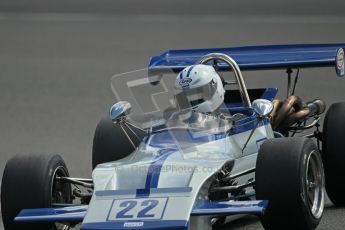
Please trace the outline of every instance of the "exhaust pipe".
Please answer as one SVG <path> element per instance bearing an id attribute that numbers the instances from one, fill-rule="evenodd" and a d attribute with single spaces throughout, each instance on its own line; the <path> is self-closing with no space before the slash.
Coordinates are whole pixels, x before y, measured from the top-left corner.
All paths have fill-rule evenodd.
<path id="1" fill-rule="evenodd" d="M 287 119 L 287 117 L 302 109 L 303 106 L 302 101 L 299 97 L 295 96 L 291 95 L 293 96 L 289 96 L 286 101 L 282 104 L 277 113 L 277 114 L 272 123 L 273 125 L 273 129 L 277 129 L 278 127 L 282 126 L 283 122 Z"/>
<path id="2" fill-rule="evenodd" d="M 325 112 L 326 108 L 326 106 L 325 102 L 320 99 L 317 99 L 311 102 L 307 103 L 307 106 L 310 111 L 310 115 L 309 116 L 321 115 L 321 114 Z"/>
<path id="3" fill-rule="evenodd" d="M 314 100 L 310 102 L 303 106 L 303 104 L 300 98 L 296 96 L 289 96 L 285 102 L 278 100 L 273 101 L 274 108 L 271 114 L 272 124 L 272 128 L 275 130 L 279 130 L 283 131 L 290 127 L 296 123 L 308 117 L 311 117 L 322 114 L 326 110 L 326 106 L 325 102 L 319 99 Z"/>
<path id="4" fill-rule="evenodd" d="M 287 128 L 295 124 L 295 123 L 308 117 L 311 117 L 322 114 L 326 109 L 326 105 L 323 100 L 317 99 L 313 101 L 308 103 L 307 104 L 304 108 L 288 116 L 284 122 L 282 124 L 283 128 Z"/>

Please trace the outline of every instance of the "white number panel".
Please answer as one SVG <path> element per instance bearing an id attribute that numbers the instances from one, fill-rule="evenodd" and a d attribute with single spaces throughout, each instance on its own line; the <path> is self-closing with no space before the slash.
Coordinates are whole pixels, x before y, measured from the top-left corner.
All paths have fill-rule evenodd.
<path id="1" fill-rule="evenodd" d="M 169 198 L 139 198 L 137 199 L 122 199 L 114 200 L 107 219 L 109 221 L 116 221 L 137 220 L 149 220 L 162 219 L 164 212 L 168 199 Z"/>

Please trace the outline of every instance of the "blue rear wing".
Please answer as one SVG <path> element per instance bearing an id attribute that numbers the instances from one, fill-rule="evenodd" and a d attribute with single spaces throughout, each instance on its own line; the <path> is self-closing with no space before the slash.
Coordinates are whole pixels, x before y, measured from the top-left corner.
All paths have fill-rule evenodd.
<path id="1" fill-rule="evenodd" d="M 345 43 L 340 43 L 336 44 L 315 44 L 293 45 L 277 45 L 255 46 L 224 48 L 200 49 L 172 50 L 167 51 L 160 55 L 152 57 L 149 64 L 149 69 L 152 70 L 162 71 L 168 69 L 176 72 L 180 71 L 187 66 L 195 64 L 202 56 L 211 53 L 222 53 L 226 54 L 234 59 L 242 70 L 280 69 L 295 68 L 320 67 L 327 67 L 331 66 L 336 67 L 336 58 L 338 49 L 345 47 Z M 219 63 L 219 70 L 227 71 L 230 68 L 224 64 L 226 63 Z"/>

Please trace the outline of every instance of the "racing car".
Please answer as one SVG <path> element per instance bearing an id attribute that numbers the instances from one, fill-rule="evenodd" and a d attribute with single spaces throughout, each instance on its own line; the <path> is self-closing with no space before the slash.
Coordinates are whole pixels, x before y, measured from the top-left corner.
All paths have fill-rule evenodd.
<path id="1" fill-rule="evenodd" d="M 294 94 L 300 71 L 305 68 L 332 67 L 340 78 L 345 72 L 343 44 L 305 44 L 181 50 L 171 50 L 151 58 L 147 68 L 116 75 L 110 81 L 117 102 L 110 108 L 109 117 L 101 120 L 97 126 L 94 137 L 92 153 L 92 179 L 71 177 L 64 161 L 60 155 L 40 154 L 17 155 L 7 162 L 2 179 L 1 194 L 1 210 L 5 230 L 22 229 L 68 229 L 79 228 L 84 230 L 137 229 L 216 229 L 232 217 L 240 215 L 258 215 L 265 229 L 316 229 L 322 217 L 326 193 L 335 206 L 345 206 L 344 185 L 339 179 L 345 177 L 345 154 L 342 144 L 345 140 L 345 102 L 329 105 L 322 127 L 320 121 L 321 116 L 326 110 L 325 102 L 320 98 L 306 102 Z M 286 70 L 288 80 L 287 97 L 282 100 L 277 99 L 278 88 L 257 88 L 247 89 L 242 71 Z"/>

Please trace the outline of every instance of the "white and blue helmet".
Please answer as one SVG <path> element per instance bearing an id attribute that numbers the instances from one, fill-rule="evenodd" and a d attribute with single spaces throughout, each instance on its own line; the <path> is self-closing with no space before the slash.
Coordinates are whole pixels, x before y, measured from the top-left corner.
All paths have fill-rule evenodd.
<path id="1" fill-rule="evenodd" d="M 184 109 L 191 108 L 196 111 L 203 113 L 211 113 L 217 110 L 221 106 L 224 101 L 224 97 L 225 91 L 220 77 L 213 67 L 209 65 L 198 64 L 184 68 L 178 75 L 175 82 L 175 89 L 178 91 L 176 95 L 176 99 L 177 105 L 180 109 Z"/>

